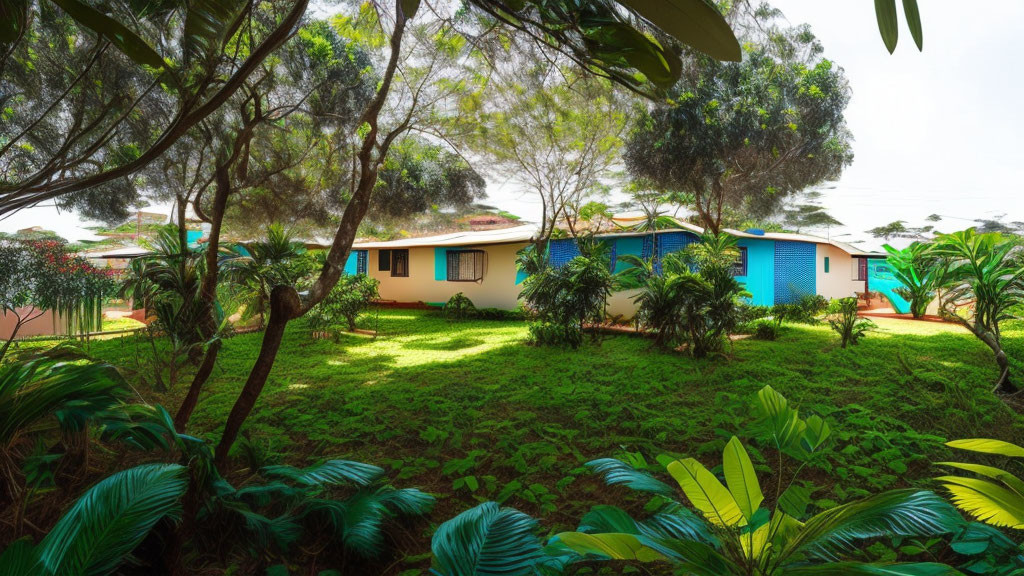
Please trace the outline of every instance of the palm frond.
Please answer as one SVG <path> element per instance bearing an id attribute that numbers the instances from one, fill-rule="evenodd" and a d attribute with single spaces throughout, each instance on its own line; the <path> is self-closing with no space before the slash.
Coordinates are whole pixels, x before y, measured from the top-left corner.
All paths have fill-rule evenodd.
<path id="1" fill-rule="evenodd" d="M 302 469 L 286 465 L 277 465 L 267 466 L 259 470 L 261 474 L 268 477 L 280 477 L 305 486 L 335 485 L 348 483 L 365 487 L 379 480 L 384 474 L 383 469 L 369 464 L 345 460 L 330 460 L 320 464 Z"/>
<path id="2" fill-rule="evenodd" d="M 795 553 L 804 553 L 830 560 L 835 559 L 839 552 L 853 550 L 857 541 L 880 537 L 902 537 L 942 535 L 955 531 L 963 522 L 955 508 L 932 492 L 905 489 L 885 492 L 827 510 L 809 519 L 804 526 L 787 545 L 782 555 L 787 557 Z"/>
<path id="3" fill-rule="evenodd" d="M 662 496 L 671 497 L 676 493 L 671 486 L 632 466 L 615 458 L 604 458 L 588 461 L 585 465 L 596 473 L 601 474 L 608 485 L 624 485 L 633 490 L 657 494 Z"/>
<path id="4" fill-rule="evenodd" d="M 47 573 L 98 576 L 111 573 L 146 536 L 158 521 L 168 517 L 176 518 L 180 512 L 180 500 L 188 487 L 187 470 L 184 466 L 169 464 L 147 464 L 119 472 L 102 480 L 81 496 L 38 546 L 38 556 Z"/>
<path id="5" fill-rule="evenodd" d="M 854 562 L 836 562 L 825 564 L 819 564 L 804 566 L 790 567 L 781 572 L 781 576 L 963 576 L 960 571 L 944 564 L 932 563 L 899 563 L 873 564 Z"/>
<path id="6" fill-rule="evenodd" d="M 439 526 L 432 540 L 432 545 L 437 573 L 443 576 L 525 576 L 533 574 L 536 566 L 545 559 L 540 540 L 535 534 L 537 521 L 517 510 L 509 508 L 500 508 L 495 502 L 485 502 L 458 515 Z"/>

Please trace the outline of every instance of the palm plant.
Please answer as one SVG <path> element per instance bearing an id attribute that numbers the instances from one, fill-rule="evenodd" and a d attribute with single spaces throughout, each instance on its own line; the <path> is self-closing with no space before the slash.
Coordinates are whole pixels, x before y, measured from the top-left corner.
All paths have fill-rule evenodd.
<path id="1" fill-rule="evenodd" d="M 160 521 L 166 518 L 177 519 L 181 512 L 181 500 L 188 486 L 187 467 L 173 464 L 146 464 L 116 473 L 102 480 L 83 494 L 37 546 L 25 540 L 15 541 L 0 557 L 0 576 L 49 576 L 61 574 L 98 575 L 110 574 L 129 558 L 131 553 Z"/>
<path id="2" fill-rule="evenodd" d="M 588 322 L 599 322 L 604 319 L 607 300 L 611 293 L 614 283 L 606 248 L 602 245 L 595 243 L 587 246 L 587 254 L 578 256 L 562 266 L 554 267 L 535 249 L 528 249 L 520 254 L 520 265 L 537 272 L 526 279 L 520 296 L 536 314 L 541 324 L 530 327 L 533 334 L 546 333 L 551 329 L 559 334 L 558 338 L 535 338 L 541 343 L 560 341 L 575 346 L 579 346 L 583 325 Z"/>
<path id="3" fill-rule="evenodd" d="M 1016 317 L 1013 310 L 1024 301 L 1024 268 L 1015 254 L 1020 250 L 1016 243 L 1005 239 L 998 233 L 979 234 L 972 228 L 967 230 L 940 236 L 935 249 L 935 256 L 947 258 L 949 263 L 947 286 L 947 294 L 942 303 L 944 315 L 965 327 L 992 350 L 1000 375 L 993 390 L 1008 393 L 1018 392 L 1018 387 L 1011 382 L 1009 359 L 1002 345 L 1000 323 Z"/>
<path id="4" fill-rule="evenodd" d="M 122 378 L 112 365 L 93 363 L 72 363 L 67 361 L 81 359 L 59 351 L 24 361 L 13 362 L 0 367 L 0 481 L 5 497 L 14 500 L 20 495 L 22 482 L 19 465 L 34 440 L 50 432 L 61 431 L 66 433 L 83 429 L 86 423 L 119 404 L 127 389 Z"/>
<path id="5" fill-rule="evenodd" d="M 860 338 L 865 336 L 867 332 L 875 328 L 875 324 L 867 319 L 859 317 L 856 298 L 848 297 L 834 300 L 830 303 L 826 314 L 826 318 L 832 330 L 839 334 L 841 338 L 841 348 L 846 348 L 848 344 L 858 345 Z"/>
<path id="6" fill-rule="evenodd" d="M 222 258 L 221 263 L 225 278 L 239 289 L 243 300 L 247 303 L 245 315 L 249 317 L 258 316 L 261 328 L 265 321 L 266 306 L 270 298 L 270 292 L 275 286 L 282 285 L 293 286 L 311 271 L 301 259 L 306 252 L 305 246 L 300 242 L 295 241 L 291 233 L 278 223 L 268 227 L 265 239 L 245 245 L 237 245 L 230 248 Z"/>
<path id="7" fill-rule="evenodd" d="M 934 244 L 916 241 L 900 251 L 887 244 L 882 247 L 888 252 L 887 261 L 895 277 L 903 285 L 893 290 L 901 297 L 909 302 L 911 313 L 915 319 L 922 317 L 944 283 L 946 269 L 942 260 L 934 255 Z"/>

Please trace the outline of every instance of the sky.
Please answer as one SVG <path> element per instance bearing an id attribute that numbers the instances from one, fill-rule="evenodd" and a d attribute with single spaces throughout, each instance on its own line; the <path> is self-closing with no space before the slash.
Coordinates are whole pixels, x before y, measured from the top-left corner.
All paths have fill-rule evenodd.
<path id="1" fill-rule="evenodd" d="M 825 55 L 844 69 L 853 92 L 845 115 L 854 137 L 854 161 L 838 182 L 822 186 L 822 205 L 845 226 L 816 232 L 843 241 L 862 241 L 869 249 L 879 245 L 864 231 L 900 219 L 919 226 L 930 213 L 945 216 L 938 226 L 947 232 L 972 225 L 971 219 L 1006 215 L 1006 220 L 1024 220 L 1024 199 L 1021 194 L 1024 171 L 1024 108 L 1021 104 L 1024 76 L 1019 73 L 1018 23 L 1024 20 L 1024 3 L 1017 0 L 991 0 L 983 10 L 965 10 L 958 0 L 926 0 L 919 2 L 924 33 L 924 52 L 918 52 L 900 15 L 900 41 L 893 56 L 888 53 L 879 36 L 872 3 L 811 0 L 773 0 L 791 24 L 809 23 L 825 48 Z M 41 206 L 0 221 L 0 231 L 10 232 L 38 224 L 74 241 L 91 235 L 76 215 Z M 540 219 L 540 202 L 503 179 L 489 178 L 487 203 L 532 220 Z"/>

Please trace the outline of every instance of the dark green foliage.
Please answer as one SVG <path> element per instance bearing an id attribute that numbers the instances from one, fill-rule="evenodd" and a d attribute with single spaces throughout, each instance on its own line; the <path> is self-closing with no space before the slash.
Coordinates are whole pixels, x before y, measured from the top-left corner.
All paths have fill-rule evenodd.
<path id="1" fill-rule="evenodd" d="M 451 320 L 464 320 L 477 315 L 477 310 L 471 299 L 466 296 L 461 292 L 452 296 L 445 304 L 442 309 L 442 314 L 447 318 Z"/>
<path id="2" fill-rule="evenodd" d="M 513 310 L 507 310 L 496 308 L 477 308 L 475 317 L 481 320 L 496 320 L 521 321 L 527 318 L 525 311 L 520 308 Z"/>
<path id="3" fill-rule="evenodd" d="M 737 329 L 746 310 L 741 307 L 741 298 L 747 295 L 742 286 L 732 275 L 731 268 L 738 254 L 734 238 L 724 234 L 705 233 L 700 242 L 692 245 L 683 253 L 669 254 L 659 262 L 644 263 L 631 269 L 631 274 L 638 274 L 642 282 L 641 291 L 634 299 L 638 309 L 636 319 L 639 327 L 654 331 L 656 343 L 663 346 L 673 346 L 681 342 L 687 343 L 690 353 L 699 358 L 721 350 L 726 336 Z"/>
<path id="4" fill-rule="evenodd" d="M 432 545 L 437 573 L 443 576 L 530 576 L 545 559 L 540 539 L 536 535 L 538 524 L 533 518 L 512 508 L 500 508 L 495 502 L 485 502 L 456 516 L 440 525 L 434 535 Z"/>
<path id="5" fill-rule="evenodd" d="M 431 209 L 459 209 L 468 207 L 474 202 L 486 197 L 486 182 L 461 156 L 417 137 L 408 137 L 394 145 L 381 168 L 371 201 L 371 210 L 378 216 L 402 219 L 412 217 Z"/>
<path id="6" fill-rule="evenodd" d="M 220 261 L 223 277 L 228 282 L 245 305 L 244 318 L 260 317 L 261 326 L 265 319 L 266 309 L 272 289 L 277 286 L 296 286 L 314 271 L 313 261 L 303 257 L 306 253 L 306 246 L 295 239 L 292 233 L 278 223 L 267 227 L 266 237 L 258 241 L 236 245 L 225 252 Z"/>
<path id="7" fill-rule="evenodd" d="M 774 321 L 766 319 L 758 319 L 752 323 L 752 329 L 751 333 L 754 338 L 761 340 L 776 340 L 780 333 L 781 329 L 778 323 Z"/>
<path id="8" fill-rule="evenodd" d="M 370 277 L 363 274 L 343 276 L 327 296 L 306 314 L 307 321 L 314 332 L 323 332 L 344 320 L 346 326 L 349 331 L 356 330 L 358 317 L 364 312 L 379 298 L 379 280 Z"/>
<path id="9" fill-rule="evenodd" d="M 595 245 L 589 255 L 580 255 L 560 267 L 551 266 L 546 259 L 543 251 L 530 246 L 519 255 L 519 268 L 531 275 L 523 282 L 524 288 L 520 295 L 537 318 L 538 322 L 531 326 L 531 331 L 536 337 L 535 342 L 542 345 L 554 343 L 563 344 L 575 348 L 582 342 L 582 329 L 586 322 L 598 323 L 604 320 L 606 302 L 612 291 L 613 277 L 609 270 L 610 262 L 603 246 Z"/>
<path id="10" fill-rule="evenodd" d="M 939 289 L 943 288 L 948 279 L 947 265 L 942 258 L 936 255 L 935 244 L 914 242 L 902 250 L 898 250 L 886 244 L 884 248 L 889 254 L 886 261 L 897 280 L 903 284 L 893 291 L 909 302 L 911 313 L 915 319 L 924 316 L 930 303 L 934 300 Z"/>
<path id="11" fill-rule="evenodd" d="M 719 232 L 725 212 L 732 210 L 755 218 L 776 212 L 788 197 L 824 180 L 835 179 L 852 160 L 851 139 L 843 114 L 851 93 L 842 69 L 821 56 L 822 48 L 807 26 L 788 27 L 771 8 L 735 15 L 744 27 L 745 55 L 740 63 L 721 63 L 696 53 L 684 61 L 681 81 L 673 88 L 671 102 L 651 108 L 639 120 L 623 154 L 627 168 L 634 178 L 651 181 L 657 188 L 693 194 L 693 206 L 705 227 Z"/>
<path id="12" fill-rule="evenodd" d="M 832 330 L 839 334 L 841 338 L 841 347 L 846 348 L 848 344 L 858 345 L 860 339 L 865 336 L 867 332 L 875 328 L 875 324 L 870 320 L 859 317 L 856 298 L 849 297 L 833 300 L 829 305 L 826 318 Z"/>

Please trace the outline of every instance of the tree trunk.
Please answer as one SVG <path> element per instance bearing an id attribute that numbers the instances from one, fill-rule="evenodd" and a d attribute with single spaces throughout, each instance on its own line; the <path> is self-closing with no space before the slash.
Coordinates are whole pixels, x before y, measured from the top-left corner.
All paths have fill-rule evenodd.
<path id="1" fill-rule="evenodd" d="M 24 323 L 19 316 L 18 319 L 13 329 L 10 337 L 5 342 L 0 350 L 0 361 L 4 358 L 9 348 L 23 324 Z"/>
<path id="2" fill-rule="evenodd" d="M 277 286 L 272 291 L 270 300 L 270 314 L 257 359 L 240 394 L 237 399 L 226 421 L 224 431 L 215 453 L 215 464 L 221 474 L 225 474 L 228 454 L 241 429 L 243 424 L 255 406 L 273 366 L 288 322 L 299 315 L 302 307 L 297 292 L 291 286 Z"/>
<path id="3" fill-rule="evenodd" d="M 206 272 L 203 277 L 199 295 L 205 306 L 204 320 L 199 331 L 206 340 L 216 335 L 217 327 L 214 315 L 218 277 L 219 236 L 228 197 L 231 191 L 231 185 L 229 169 L 231 162 L 221 163 L 216 167 L 215 178 L 216 188 L 210 221 L 211 227 L 205 255 L 206 263 Z M 217 359 L 221 344 L 218 340 L 207 346 L 202 362 L 174 419 L 175 428 L 180 433 L 184 433 L 192 413 L 197 405 L 199 396 L 203 387 L 211 374 Z"/>
<path id="4" fill-rule="evenodd" d="M 247 380 L 228 417 L 223 434 L 215 452 L 215 465 L 222 475 L 226 473 L 229 452 L 245 421 L 255 406 L 272 368 L 288 322 L 299 317 L 321 301 L 338 282 L 347 259 L 359 225 L 368 209 L 370 197 L 378 177 L 377 166 L 383 162 L 394 139 L 408 127 L 409 118 L 379 142 L 379 115 L 388 96 L 401 53 L 401 43 L 407 21 L 402 8 L 402 0 L 395 0 L 395 24 L 390 41 L 391 54 L 378 90 L 359 119 L 370 127 L 364 136 L 358 155 L 360 178 L 354 194 L 345 209 L 319 277 L 310 289 L 306 301 L 301 302 L 294 288 L 287 286 L 276 286 L 270 294 L 270 313 L 259 354 Z"/>

